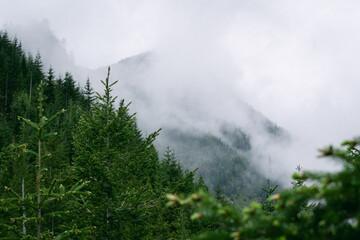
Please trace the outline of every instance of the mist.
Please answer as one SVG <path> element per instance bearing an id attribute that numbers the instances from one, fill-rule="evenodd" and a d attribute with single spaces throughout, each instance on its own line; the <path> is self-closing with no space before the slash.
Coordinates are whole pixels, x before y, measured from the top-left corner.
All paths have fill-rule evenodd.
<path id="1" fill-rule="evenodd" d="M 195 128 L 218 135 L 218 124 L 224 122 L 242 127 L 253 136 L 254 146 L 264 154 L 255 158 L 260 168 L 270 154 L 279 176 L 286 173 L 289 177 L 299 163 L 306 169 L 334 169 L 335 165 L 326 160 L 316 159 L 317 149 L 357 136 L 360 131 L 360 109 L 355 105 L 360 99 L 359 63 L 360 17 L 356 11 L 360 5 L 357 1 L 303 1 L 299 2 L 279 1 L 172 1 L 121 1 L 109 0 L 100 2 L 92 1 L 65 1 L 15 1 L 4 3 L 0 11 L 0 24 L 19 38 L 30 51 L 41 52 L 46 67 L 51 64 L 61 75 L 66 70 L 72 71 L 82 85 L 89 76 L 96 90 L 101 90 L 98 78 L 106 78 L 106 67 L 99 71 L 95 69 L 116 63 L 122 59 L 150 51 L 151 65 L 131 68 L 138 73 L 112 73 L 111 79 L 121 81 L 113 93 L 133 103 L 131 109 L 137 112 L 140 127 L 148 133 L 168 125 L 181 128 Z M 291 143 L 285 147 L 269 144 L 269 139 L 245 110 L 249 106 L 286 130 L 291 136 Z M 42 24 L 51 31 L 61 47 L 55 51 L 45 40 L 33 39 L 34 32 L 24 31 L 32 25 Z M 20 3 L 26 7 L 18 9 Z M 55 40 L 51 37 L 49 44 Z"/>

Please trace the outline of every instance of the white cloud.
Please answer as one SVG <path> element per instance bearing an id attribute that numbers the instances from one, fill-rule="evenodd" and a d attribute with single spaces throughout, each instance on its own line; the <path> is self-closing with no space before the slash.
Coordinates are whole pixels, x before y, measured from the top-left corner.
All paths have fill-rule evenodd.
<path id="1" fill-rule="evenodd" d="M 74 51 L 75 63 L 93 68 L 113 63 L 125 57 L 146 51 L 156 49 L 159 61 L 152 73 L 152 82 L 144 86 L 153 91 L 168 91 L 170 95 L 156 94 L 159 102 L 170 97 L 174 99 L 185 99 L 202 106 L 203 110 L 215 115 L 222 115 L 226 118 L 239 119 L 239 115 L 231 109 L 231 101 L 237 95 L 271 119 L 287 129 L 301 142 L 308 143 L 299 145 L 307 158 L 316 154 L 315 149 L 324 145 L 332 143 L 338 144 L 341 140 L 360 134 L 360 109 L 356 106 L 360 99 L 360 69 L 359 65 L 360 47 L 360 17 L 358 13 L 360 2 L 356 1 L 315 0 L 295 1 L 280 0 L 276 1 L 257 0 L 247 1 L 163 1 L 159 0 L 119 1 L 112 0 L 100 1 L 54 1 L 25 1 L 15 0 L 2 3 L 0 11 L 0 25 L 11 22 L 15 24 L 27 22 L 31 19 L 39 21 L 45 18 L 49 19 L 50 27 L 60 39 L 66 38 L 68 52 Z M 226 105 L 222 108 L 214 108 L 219 101 Z M 306 164 L 310 167 L 313 162 L 312 157 Z M 173 106 L 164 106 L 167 110 Z"/>

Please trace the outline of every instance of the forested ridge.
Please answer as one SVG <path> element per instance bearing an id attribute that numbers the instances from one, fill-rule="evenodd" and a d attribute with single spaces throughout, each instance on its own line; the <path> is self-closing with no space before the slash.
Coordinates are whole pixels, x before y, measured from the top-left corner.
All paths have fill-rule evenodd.
<path id="1" fill-rule="evenodd" d="M 0 95 L 1 99 L 0 116 L 1 139 L 0 165 L 1 199 L 0 238 L 5 239 L 35 238 L 52 239 L 183 239 L 211 227 L 210 223 L 196 224 L 190 223 L 191 207 L 166 207 L 165 193 L 189 194 L 206 187 L 202 179 L 195 180 L 195 171 L 188 171 L 181 168 L 173 151 L 169 148 L 163 157 L 159 157 L 153 143 L 159 131 L 144 137 L 137 125 L 135 115 L 129 114 L 129 105 L 122 99 L 118 105 L 111 93 L 114 83 L 109 82 L 109 76 L 103 81 L 104 93 L 93 93 L 89 80 L 83 89 L 78 86 L 70 73 L 58 77 L 51 68 L 44 73 L 40 55 L 25 54 L 18 40 L 10 38 L 6 32 L 1 32 L 0 37 Z"/>
<path id="2" fill-rule="evenodd" d="M 102 82 L 104 90 L 95 94 L 89 80 L 82 89 L 69 72 L 60 77 L 51 69 L 44 69 L 40 56 L 25 53 L 19 40 L 10 38 L 6 32 L 0 32 L 0 239 L 358 239 L 360 235 L 359 225 L 360 215 L 360 140 L 356 139 L 344 142 L 340 148 L 330 147 L 321 150 L 321 156 L 336 159 L 343 167 L 338 171 L 332 173 L 304 171 L 298 166 L 297 173 L 293 175 L 292 188 L 282 190 L 270 179 L 259 192 L 263 177 L 249 170 L 247 160 L 240 157 L 230 148 L 213 149 L 217 159 L 196 169 L 185 170 L 181 167 L 174 151 L 170 148 L 160 157 L 153 143 L 162 130 L 156 130 L 145 137 L 137 126 L 136 115 L 130 113 L 130 104 L 125 100 L 117 100 L 112 91 L 116 83 L 109 80 L 110 69 Z M 191 145 L 212 153 L 208 146 L 221 146 L 219 139 L 209 136 L 200 138 L 194 135 L 185 135 L 174 132 L 174 136 L 186 146 Z M 245 151 L 251 147 L 248 135 L 223 128 L 223 134 L 231 138 L 230 144 Z M 230 176 L 216 175 L 209 191 L 202 177 L 195 177 L 196 173 L 210 174 L 213 167 L 230 168 Z M 248 204 L 249 200 L 259 200 L 239 209 L 239 204 L 233 205 L 223 193 L 234 196 L 242 204 Z M 246 182 L 248 174 L 257 176 L 258 181 Z M 268 131 L 278 134 L 279 129 L 270 125 Z M 226 165 L 220 165 L 221 158 L 229 157 Z M 231 182 L 234 186 L 220 186 L 225 182 Z M 261 193 L 264 197 L 258 198 Z"/>

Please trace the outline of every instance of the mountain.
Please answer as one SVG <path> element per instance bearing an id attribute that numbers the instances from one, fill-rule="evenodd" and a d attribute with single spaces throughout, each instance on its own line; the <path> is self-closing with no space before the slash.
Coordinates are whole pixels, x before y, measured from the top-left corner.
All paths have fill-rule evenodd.
<path id="1" fill-rule="evenodd" d="M 271 177 L 271 161 L 270 150 L 272 146 L 285 147 L 290 143 L 290 135 L 282 128 L 278 126 L 244 102 L 239 99 L 235 99 L 236 107 L 233 112 L 240 111 L 242 118 L 238 124 L 234 121 L 207 113 L 201 105 L 196 105 L 189 95 L 177 99 L 168 94 L 169 90 L 164 83 L 164 88 L 154 92 L 154 88 L 150 88 L 153 64 L 156 64 L 156 53 L 148 52 L 122 60 L 110 66 L 112 79 L 118 79 L 120 84 L 117 90 L 119 96 L 123 97 L 128 101 L 132 101 L 132 108 L 137 112 L 140 125 L 146 133 L 160 126 L 162 130 L 157 142 L 157 147 L 163 153 L 168 146 L 173 149 L 183 166 L 190 170 L 196 170 L 198 175 L 203 177 L 207 185 L 213 190 L 218 188 L 232 201 L 241 206 L 251 200 L 258 199 L 263 196 L 260 186 L 265 186 L 267 177 Z M 107 68 L 103 67 L 96 70 L 91 74 L 97 78 L 104 76 Z M 221 107 L 221 101 L 218 106 L 212 107 Z M 259 164 L 264 165 L 259 168 Z"/>
<path id="2" fill-rule="evenodd" d="M 83 67 L 78 66 L 75 64 L 71 53 L 66 50 L 66 39 L 58 39 L 58 38 L 51 29 L 48 20 L 45 19 L 40 22 L 30 21 L 26 24 L 18 25 L 9 24 L 4 26 L 2 30 L 7 32 L 9 36 L 17 38 L 25 52 L 35 56 L 40 53 L 44 69 L 46 72 L 51 66 L 57 74 L 64 76 L 66 72 L 70 72 L 75 75 L 80 83 L 85 84 L 87 74 L 89 70 Z"/>
<path id="3" fill-rule="evenodd" d="M 287 132 L 247 104 L 244 100 L 233 94 L 229 90 L 221 91 L 221 84 L 213 87 L 210 80 L 204 84 L 196 84 L 203 75 L 190 73 L 182 75 L 178 72 L 186 72 L 187 68 L 181 69 L 176 60 L 161 59 L 157 51 L 144 53 L 121 60 L 111 65 L 111 81 L 120 80 L 114 90 L 114 94 L 132 103 L 131 110 L 137 113 L 137 119 L 140 127 L 145 135 L 162 127 L 161 133 L 156 142 L 161 155 L 167 146 L 171 147 L 175 152 L 180 162 L 191 171 L 196 169 L 198 176 L 202 175 L 212 190 L 218 187 L 233 201 L 241 203 L 262 196 L 260 187 L 265 185 L 265 178 L 275 179 L 278 177 L 272 164 L 277 159 L 272 159 L 273 149 L 285 148 L 290 143 L 290 136 Z M 58 72 L 62 74 L 67 70 L 72 72 L 77 82 L 84 86 L 86 78 L 90 79 L 93 88 L 98 92 L 101 88 L 100 79 L 104 79 L 107 73 L 107 66 L 92 70 L 76 66 L 66 52 L 64 45 L 51 31 L 48 22 L 44 21 L 37 25 L 22 27 L 13 27 L 9 32 L 20 38 L 24 48 L 33 51 L 39 51 L 43 57 L 44 71 L 51 65 Z M 32 36 L 29 31 L 38 33 Z M 164 62 L 170 67 L 165 69 Z"/>

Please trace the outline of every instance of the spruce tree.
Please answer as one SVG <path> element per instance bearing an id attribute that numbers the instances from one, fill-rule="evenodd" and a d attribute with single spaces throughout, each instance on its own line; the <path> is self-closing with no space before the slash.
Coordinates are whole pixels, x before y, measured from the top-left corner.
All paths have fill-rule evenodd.
<path id="1" fill-rule="evenodd" d="M 46 78 L 45 79 L 45 83 L 46 83 L 44 91 L 44 95 L 46 96 L 45 102 L 47 103 L 49 107 L 53 108 L 53 107 L 55 100 L 55 81 L 54 70 L 50 67 Z"/>
<path id="2" fill-rule="evenodd" d="M 156 195 L 153 189 L 157 181 L 158 160 L 156 151 L 152 144 L 158 132 L 151 134 L 144 139 L 137 127 L 135 116 L 130 114 L 128 106 L 121 100 L 119 108 L 115 109 L 116 97 L 111 96 L 112 88 L 116 82 L 110 83 L 109 77 L 110 69 L 104 83 L 104 94 L 96 93 L 96 102 L 88 112 L 83 112 L 74 136 L 75 157 L 74 161 L 76 178 L 92 182 L 87 187 L 92 193 L 90 200 L 93 217 L 86 221 L 97 226 L 95 236 L 99 239 L 131 239 L 142 238 L 148 234 L 148 229 L 142 224 L 140 219 L 145 218 L 148 214 L 147 208 L 153 205 Z"/>
<path id="3" fill-rule="evenodd" d="M 91 105 L 94 99 L 94 98 L 93 94 L 94 96 L 93 88 L 91 86 L 89 78 L 88 77 L 84 88 L 84 97 L 85 95 L 84 107 L 86 110 L 90 110 Z"/>
<path id="4" fill-rule="evenodd" d="M 24 117 L 18 117 L 22 121 L 35 131 L 37 142 L 37 151 L 30 150 L 24 145 L 13 147 L 1 154 L 14 153 L 11 158 L 4 158 L 8 161 L 2 163 L 2 170 L 5 164 L 11 167 L 11 161 L 18 161 L 23 158 L 23 154 L 27 153 L 36 157 L 35 170 L 36 181 L 35 182 L 35 193 L 19 194 L 16 187 L 11 187 L 5 186 L 5 191 L 8 192 L 3 200 L 3 205 L 0 211 L 7 213 L 9 209 L 13 209 L 12 213 L 17 215 L 13 216 L 9 215 L 8 222 L 1 225 L 2 230 L 7 238 L 16 238 L 15 236 L 23 238 L 33 238 L 34 231 L 26 229 L 26 222 L 35 222 L 36 228 L 36 239 L 40 240 L 43 237 L 53 237 L 54 233 L 47 228 L 46 230 L 42 229 L 42 223 L 47 220 L 48 216 L 44 217 L 43 209 L 48 209 L 48 205 L 70 195 L 81 194 L 80 190 L 84 187 L 85 183 L 77 183 L 70 188 L 67 192 L 62 184 L 58 184 L 56 178 L 47 186 L 43 186 L 42 174 L 48 170 L 42 167 L 45 158 L 49 157 L 51 154 L 44 151 L 43 146 L 45 141 L 58 134 L 55 132 L 47 132 L 47 127 L 57 118 L 64 113 L 64 109 L 49 118 L 43 115 L 44 110 L 43 106 L 44 100 L 43 92 L 44 88 L 44 83 L 40 83 L 38 90 L 39 94 L 38 117 L 38 122 L 36 123 Z M 75 232 L 70 231 L 62 233 L 62 236 L 72 234 Z M 21 230 L 16 222 L 23 222 Z M 24 168 L 24 164 L 21 164 L 18 170 Z M 5 170 L 8 169 L 5 165 Z M 76 229 L 73 231 L 80 231 Z M 16 207 L 18 213 L 16 213 Z"/>
<path id="5" fill-rule="evenodd" d="M 275 210 L 274 205 L 275 204 L 274 201 L 270 201 L 272 196 L 273 196 L 275 192 L 279 185 L 278 184 L 273 187 L 270 186 L 270 181 L 271 180 L 267 179 L 267 184 L 266 188 L 262 187 L 260 188 L 264 191 L 265 195 L 265 201 L 262 202 L 262 207 L 263 211 L 267 214 L 272 214 L 274 211 Z"/>

